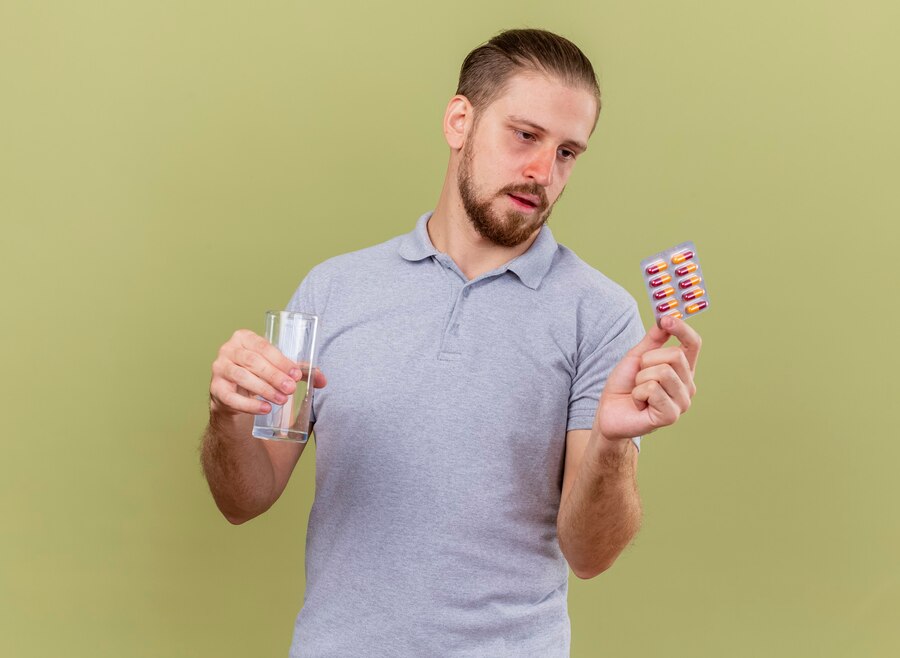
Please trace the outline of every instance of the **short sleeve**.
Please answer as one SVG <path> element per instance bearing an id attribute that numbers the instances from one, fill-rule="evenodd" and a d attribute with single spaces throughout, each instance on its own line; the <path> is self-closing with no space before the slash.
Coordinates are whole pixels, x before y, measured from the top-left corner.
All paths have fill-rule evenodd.
<path id="1" fill-rule="evenodd" d="M 629 302 L 624 312 L 593 339 L 587 338 L 583 341 L 587 347 L 579 356 L 569 396 L 567 431 L 592 428 L 600 396 L 610 373 L 628 351 L 642 339 L 645 334 L 636 303 L 629 297 Z M 635 444 L 640 450 L 640 437 L 634 437 Z"/>
<path id="2" fill-rule="evenodd" d="M 290 299 L 286 308 L 286 311 L 308 313 L 318 315 L 315 306 L 313 298 L 313 271 L 310 271 L 297 288 Z"/>
<path id="3" fill-rule="evenodd" d="M 291 297 L 286 307 L 287 311 L 312 314 L 318 316 L 317 331 L 315 363 L 319 361 L 319 352 L 321 348 L 322 324 L 321 310 L 316 305 L 316 268 L 313 268 L 302 281 Z M 313 394 L 313 402 L 310 412 L 310 423 L 314 425 L 316 417 L 316 396 Z"/>

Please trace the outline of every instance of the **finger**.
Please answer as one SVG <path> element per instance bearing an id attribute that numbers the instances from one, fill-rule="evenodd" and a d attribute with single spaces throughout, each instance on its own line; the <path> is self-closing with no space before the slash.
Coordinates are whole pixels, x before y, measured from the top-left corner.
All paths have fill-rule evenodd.
<path id="1" fill-rule="evenodd" d="M 260 396 L 277 404 L 282 404 L 287 401 L 287 395 L 275 389 L 266 382 L 247 370 L 233 363 L 226 365 L 223 373 L 226 380 L 230 381 L 247 390 L 248 394 Z M 294 382 L 290 382 L 293 387 Z"/>
<path id="2" fill-rule="evenodd" d="M 657 381 L 647 381 L 635 387 L 632 392 L 632 397 L 636 404 L 641 405 L 644 409 L 652 405 L 650 404 L 661 404 L 666 397 L 664 391 Z"/>
<path id="3" fill-rule="evenodd" d="M 668 339 L 670 334 L 665 330 L 653 325 L 639 343 L 629 350 L 626 356 L 638 357 L 651 350 L 656 349 L 664 345 Z"/>
<path id="4" fill-rule="evenodd" d="M 689 409 L 691 402 L 691 397 L 689 389 L 672 367 L 668 364 L 662 364 L 641 370 L 636 377 L 635 384 L 640 385 L 650 381 L 656 381 L 661 385 L 666 394 L 676 405 L 682 414 Z"/>
<path id="5" fill-rule="evenodd" d="M 258 353 L 286 376 L 299 380 L 299 372 L 296 377 L 290 373 L 293 370 L 299 370 L 298 364 L 286 356 L 276 347 L 270 343 L 267 339 L 252 332 L 246 330 L 240 334 L 239 339 L 240 346 L 247 350 Z"/>
<path id="6" fill-rule="evenodd" d="M 685 353 L 692 372 L 695 371 L 697 362 L 701 348 L 702 340 L 699 334 L 683 320 L 669 316 L 664 318 L 661 323 L 664 329 L 679 340 Z"/>
<path id="7" fill-rule="evenodd" d="M 267 402 L 259 399 L 246 397 L 230 389 L 224 384 L 224 380 L 217 380 L 224 385 L 213 384 L 210 391 L 212 402 L 219 407 L 224 407 L 232 411 L 256 415 L 268 413 L 271 409 L 271 405 Z"/>
<path id="8" fill-rule="evenodd" d="M 314 367 L 314 388 L 322 388 L 327 385 L 327 380 L 324 374 L 318 368 Z M 309 363 L 299 362 L 300 376 L 299 381 L 308 381 L 309 377 Z"/>
<path id="9" fill-rule="evenodd" d="M 233 362 L 265 382 L 274 389 L 286 394 L 292 394 L 296 389 L 296 382 L 290 375 L 277 368 L 260 353 L 248 349 L 238 348 L 233 355 Z"/>
<path id="10" fill-rule="evenodd" d="M 643 402 L 649 410 L 652 420 L 657 427 L 671 425 L 679 418 L 680 412 L 676 404 L 666 393 L 658 381 L 652 380 L 635 387 L 631 395 L 636 402 Z"/>
<path id="11" fill-rule="evenodd" d="M 684 350 L 679 346 L 672 346 L 660 348 L 646 353 L 641 357 L 641 368 L 643 369 L 665 364 L 671 366 L 672 368 L 687 388 L 692 397 L 696 392 L 696 387 L 693 380 L 693 374 L 691 370 Z"/>

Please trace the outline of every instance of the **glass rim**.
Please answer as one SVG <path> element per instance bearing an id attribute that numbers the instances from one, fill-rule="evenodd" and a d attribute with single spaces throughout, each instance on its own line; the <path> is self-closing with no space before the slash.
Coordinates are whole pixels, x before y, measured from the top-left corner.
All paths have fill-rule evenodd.
<path id="1" fill-rule="evenodd" d="M 317 320 L 319 319 L 317 315 L 305 312 L 300 311 L 278 310 L 267 310 L 266 313 L 268 315 L 275 315 L 279 316 L 284 315 L 295 316 L 306 319 L 313 320 Z"/>

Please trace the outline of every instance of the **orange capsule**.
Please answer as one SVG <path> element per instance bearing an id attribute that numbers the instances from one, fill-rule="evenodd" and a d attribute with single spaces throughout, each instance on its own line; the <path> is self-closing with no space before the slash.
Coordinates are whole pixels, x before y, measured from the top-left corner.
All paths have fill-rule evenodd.
<path id="1" fill-rule="evenodd" d="M 698 265 L 694 262 L 690 262 L 678 267 L 675 271 L 676 276 L 686 276 L 686 275 L 696 271 L 698 269 Z"/>
<path id="2" fill-rule="evenodd" d="M 690 250 L 684 250 L 673 255 L 671 260 L 673 264 L 680 264 L 694 257 L 694 253 Z"/>
<path id="3" fill-rule="evenodd" d="M 652 275 L 658 274 L 666 269 L 668 265 L 665 261 L 661 259 L 650 264 L 646 269 L 647 274 Z"/>
<path id="4" fill-rule="evenodd" d="M 683 289 L 690 288 L 696 286 L 700 284 L 702 280 L 698 275 L 692 275 L 688 277 L 679 281 L 679 287 Z"/>
<path id="5" fill-rule="evenodd" d="M 682 313 L 679 311 L 674 311 L 674 312 L 666 314 L 666 317 L 672 317 L 678 319 L 682 319 L 683 317 Z"/>
<path id="6" fill-rule="evenodd" d="M 701 297 L 706 293 L 702 288 L 695 288 L 682 294 L 682 299 L 686 301 Z"/>
<path id="7" fill-rule="evenodd" d="M 660 304 L 658 304 L 656 308 L 658 312 L 663 313 L 672 309 L 675 308 L 678 304 L 677 300 L 673 299 L 668 299 L 670 300 L 665 301 Z"/>
<path id="8" fill-rule="evenodd" d="M 654 291 L 653 296 L 656 299 L 663 299 L 670 296 L 674 295 L 675 291 L 672 286 L 667 286 L 658 290 Z"/>
<path id="9" fill-rule="evenodd" d="M 670 282 L 672 278 L 670 274 L 665 273 L 654 278 L 649 281 L 649 285 L 652 287 L 656 287 Z"/>
<path id="10" fill-rule="evenodd" d="M 687 313 L 693 314 L 707 307 L 708 304 L 706 300 L 699 300 L 701 301 L 688 305 L 686 308 Z"/>

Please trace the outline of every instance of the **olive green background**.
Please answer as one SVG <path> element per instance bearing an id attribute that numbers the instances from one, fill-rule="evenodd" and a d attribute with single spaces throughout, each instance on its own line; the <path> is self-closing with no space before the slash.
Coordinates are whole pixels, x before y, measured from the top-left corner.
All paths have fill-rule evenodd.
<path id="1" fill-rule="evenodd" d="M 645 527 L 612 569 L 590 582 L 571 578 L 572 656 L 891 656 L 900 653 L 900 532 L 897 424 L 898 219 L 900 10 L 895 2 L 490 2 L 423 3 L 191 2 L 1 2 L 0 7 L 0 220 L 2 456 L 0 460 L 0 653 L 4 656 L 285 656 L 302 598 L 305 524 L 313 493 L 314 449 L 309 446 L 283 498 L 263 517 L 233 528 L 217 512 L 199 470 L 198 445 L 205 421 L 209 367 L 219 345 L 240 326 L 262 331 L 264 310 L 283 306 L 308 269 L 322 259 L 406 233 L 437 198 L 448 156 L 439 125 L 465 53 L 505 27 L 545 27 L 574 39 L 595 62 L 605 97 L 600 124 L 550 222 L 557 239 L 632 292 L 651 321 L 637 265 L 642 257 L 686 239 L 698 244 L 713 306 L 692 322 L 704 337 L 695 404 L 678 425 L 646 437 L 639 467 Z"/>

